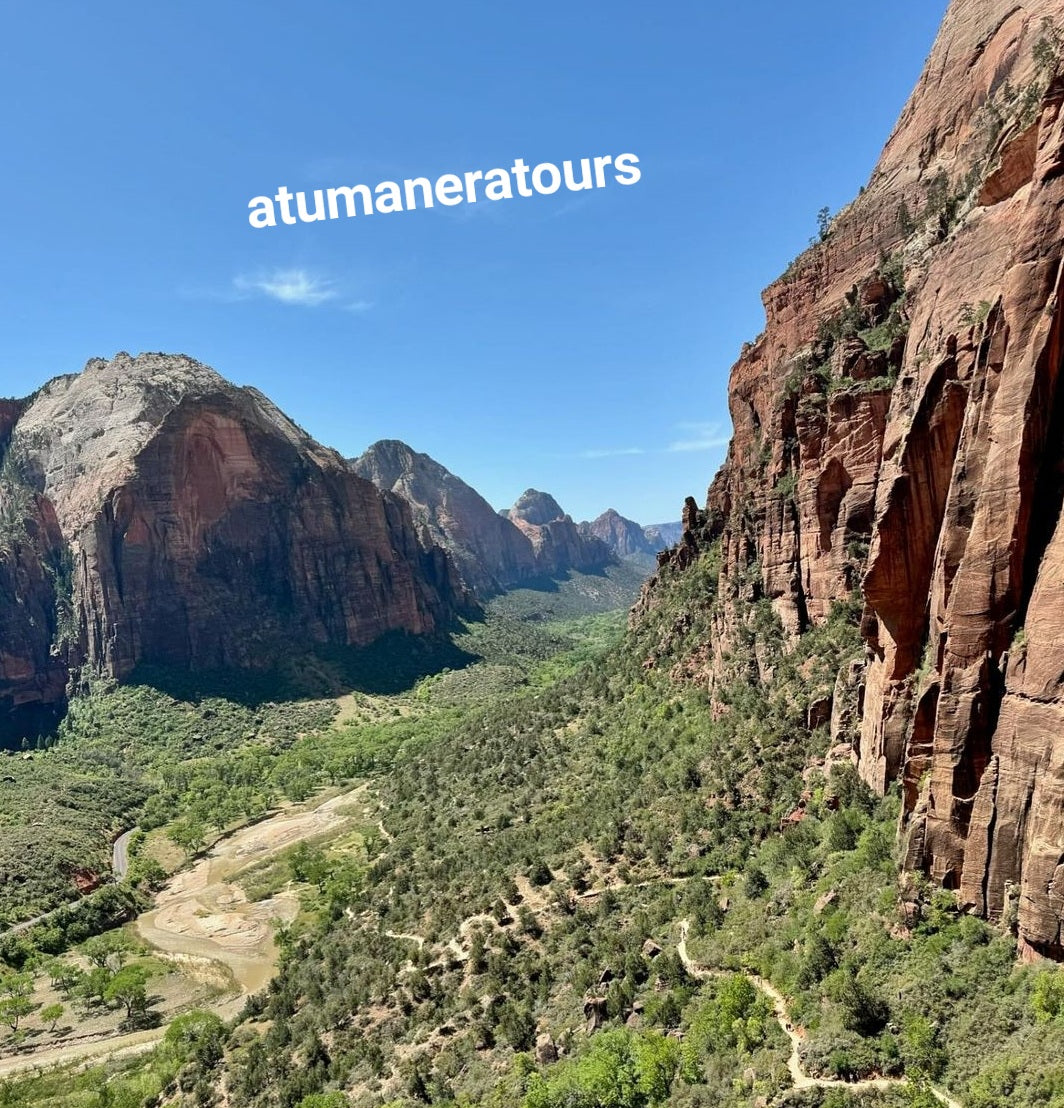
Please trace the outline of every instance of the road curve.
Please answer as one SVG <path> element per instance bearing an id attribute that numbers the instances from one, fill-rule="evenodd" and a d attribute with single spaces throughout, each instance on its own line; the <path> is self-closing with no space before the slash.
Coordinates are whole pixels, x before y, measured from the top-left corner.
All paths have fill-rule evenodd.
<path id="1" fill-rule="evenodd" d="M 155 898 L 154 905 L 133 922 L 138 934 L 170 961 L 206 961 L 226 968 L 236 989 L 203 1006 L 228 1021 L 240 1011 L 248 995 L 264 987 L 276 971 L 277 953 L 272 926 L 273 918 L 289 922 L 298 909 L 298 899 L 289 892 L 249 905 L 242 890 L 229 882 L 248 868 L 299 842 L 341 830 L 353 817 L 343 809 L 363 795 L 366 783 L 351 790 L 279 811 L 266 819 L 247 825 L 222 839 L 189 868 L 173 876 Z M 0 1079 L 54 1067 L 146 1052 L 154 1047 L 165 1035 L 166 1027 L 118 1035 L 104 1034 L 44 1046 L 39 1049 L 0 1057 Z M 126 831 L 114 844 L 115 873 L 118 877 L 119 857 L 128 865 L 128 842 L 132 831 Z M 30 926 L 36 921 L 25 921 L 20 927 Z"/>
<path id="2" fill-rule="evenodd" d="M 120 834 L 113 844 L 112 859 L 112 867 L 114 880 L 118 882 L 124 879 L 128 871 L 129 865 L 128 849 L 130 840 L 137 828 L 132 828 Z"/>

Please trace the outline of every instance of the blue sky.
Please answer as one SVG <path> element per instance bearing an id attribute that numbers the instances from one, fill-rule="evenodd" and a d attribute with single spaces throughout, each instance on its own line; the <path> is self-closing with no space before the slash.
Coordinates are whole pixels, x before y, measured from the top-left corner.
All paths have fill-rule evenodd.
<path id="1" fill-rule="evenodd" d="M 0 178 L 0 296 L 6 321 L 0 346 L 0 395 L 25 395 L 50 377 L 120 350 L 183 351 L 266 393 L 320 440 L 352 456 L 377 438 L 400 438 L 437 458 L 502 507 L 530 486 L 548 490 L 579 520 L 611 506 L 647 524 L 677 517 L 685 494 L 703 498 L 728 436 L 726 377 L 741 345 L 763 328 L 760 292 L 809 241 L 821 206 L 842 207 L 864 183 L 929 51 L 945 0 L 858 5 L 842 0 L 732 4 L 600 2 L 368 4 L 322 0 L 304 9 L 281 3 L 45 3 L 5 6 L 5 62 L 0 70 L 6 167 Z M 629 152 L 639 155 L 643 178 L 633 186 L 254 230 L 247 222 L 247 202 L 259 194 L 507 166 Z"/>

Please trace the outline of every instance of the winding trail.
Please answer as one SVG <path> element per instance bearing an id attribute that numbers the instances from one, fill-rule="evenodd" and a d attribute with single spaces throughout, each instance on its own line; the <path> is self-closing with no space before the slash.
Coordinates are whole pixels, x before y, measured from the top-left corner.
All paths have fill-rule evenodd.
<path id="1" fill-rule="evenodd" d="M 695 879 L 719 882 L 720 878 L 714 875 L 705 877 L 699 876 L 658 877 L 633 883 L 619 883 L 585 891 L 575 895 L 574 900 L 586 900 L 598 898 L 607 893 L 614 893 L 664 885 L 680 886 Z"/>
<path id="2" fill-rule="evenodd" d="M 415 943 L 419 949 L 423 948 L 426 941 L 424 937 L 415 934 L 398 932 L 389 930 L 382 933 L 391 939 L 409 941 Z"/>
<path id="3" fill-rule="evenodd" d="M 768 981 L 759 975 L 745 971 L 745 976 L 771 1001 L 776 1020 L 791 1044 L 791 1050 L 788 1060 L 788 1069 L 795 1088 L 842 1088 L 854 1091 L 884 1089 L 909 1083 L 908 1077 L 886 1077 L 847 1081 L 841 1079 L 817 1078 L 810 1076 L 803 1067 L 800 1049 L 804 1037 L 801 1029 L 794 1025 L 788 1015 L 786 998 Z M 687 947 L 687 939 L 690 927 L 689 921 L 685 919 L 680 922 L 680 938 L 676 945 L 677 953 L 686 971 L 692 976 L 703 980 L 727 976 L 730 971 L 701 965 L 691 960 Z M 962 1104 L 935 1086 L 929 1086 L 930 1090 L 937 1100 L 949 1108 L 963 1108 Z"/>

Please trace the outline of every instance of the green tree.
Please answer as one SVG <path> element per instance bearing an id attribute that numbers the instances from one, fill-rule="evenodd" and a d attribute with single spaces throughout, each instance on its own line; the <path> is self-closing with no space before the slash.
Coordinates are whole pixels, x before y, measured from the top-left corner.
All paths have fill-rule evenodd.
<path id="1" fill-rule="evenodd" d="M 10 973 L 0 978 L 0 1019 L 10 1027 L 13 1033 L 17 1033 L 21 1020 L 32 1012 L 36 1006 L 32 1003 L 33 975 L 28 973 Z"/>
<path id="2" fill-rule="evenodd" d="M 33 976 L 29 973 L 8 973 L 0 977 L 0 992 L 10 997 L 22 999 L 29 997 L 33 989 Z"/>
<path id="3" fill-rule="evenodd" d="M 861 981 L 851 968 L 836 972 L 829 980 L 828 994 L 842 1007 L 844 1025 L 850 1030 L 864 1036 L 872 1036 L 882 1030 L 890 1016 L 889 1007 L 875 989 Z"/>
<path id="4" fill-rule="evenodd" d="M 21 1019 L 33 1012 L 34 1006 L 29 997 L 8 995 L 0 1000 L 0 1019 L 10 1027 L 13 1033 L 17 1033 Z"/>
<path id="5" fill-rule="evenodd" d="M 1064 1016 L 1064 969 L 1056 968 L 1043 971 L 1036 978 L 1031 997 L 1031 1002 L 1038 1022 L 1048 1022 Z"/>
<path id="6" fill-rule="evenodd" d="M 132 860 L 127 876 L 127 880 L 134 885 L 142 884 L 150 890 L 155 891 L 162 887 L 166 880 L 167 876 L 166 872 L 156 859 L 148 857 L 138 857 Z"/>
<path id="7" fill-rule="evenodd" d="M 902 1052 L 907 1072 L 914 1076 L 935 1079 L 941 1075 L 948 1060 L 947 1053 L 939 1046 L 937 1029 L 923 1015 L 914 1015 L 905 1020 L 902 1038 Z"/>
<path id="8" fill-rule="evenodd" d="M 576 1059 L 566 1060 L 550 1069 L 546 1075 L 533 1074 L 530 1078 L 523 1108 L 651 1108 L 666 1103 L 679 1062 L 679 1044 L 656 1033 L 636 1036 L 623 1028 L 596 1035 L 588 1052 Z"/>
<path id="9" fill-rule="evenodd" d="M 59 1021 L 65 1013 L 65 1007 L 60 1003 L 53 1003 L 43 1008 L 39 1014 L 39 1018 L 44 1022 L 49 1024 L 49 1032 L 54 1033 Z"/>
<path id="10" fill-rule="evenodd" d="M 317 1093 L 306 1096 L 299 1102 L 298 1108 L 346 1108 L 349 1104 L 348 1098 L 340 1091 L 325 1093 Z"/>
<path id="11" fill-rule="evenodd" d="M 219 1017 L 210 1012 L 194 1011 L 177 1017 L 170 1024 L 166 1031 L 163 1042 L 165 1048 L 174 1057 L 182 1061 L 194 1060 L 203 1068 L 211 1068 L 222 1058 L 226 1032 L 225 1024 Z"/>
<path id="12" fill-rule="evenodd" d="M 638 1037 L 634 1044 L 638 1089 L 649 1105 L 664 1104 L 667 1100 L 680 1062 L 680 1045 L 676 1040 L 659 1034 L 646 1034 Z"/>
<path id="13" fill-rule="evenodd" d="M 78 981 L 77 990 L 78 996 L 89 1005 L 101 1003 L 105 1000 L 105 994 L 113 979 L 114 974 L 109 968 L 105 967 L 95 967 L 87 973 L 83 973 Z"/>
<path id="14" fill-rule="evenodd" d="M 150 975 L 143 966 L 126 966 L 117 972 L 104 991 L 104 999 L 111 1003 L 118 1003 L 125 1007 L 127 1019 L 132 1019 L 136 1015 L 142 1015 L 147 1011 L 148 1005 L 146 985 Z"/>
<path id="15" fill-rule="evenodd" d="M 92 937 L 85 942 L 82 948 L 84 955 L 93 966 L 119 970 L 132 950 L 132 943 L 123 932 L 116 930 Z"/>
<path id="16" fill-rule="evenodd" d="M 174 821 L 168 829 L 168 834 L 172 841 L 184 850 L 187 856 L 191 857 L 204 848 L 206 840 L 206 830 L 202 822 L 192 817 Z"/>

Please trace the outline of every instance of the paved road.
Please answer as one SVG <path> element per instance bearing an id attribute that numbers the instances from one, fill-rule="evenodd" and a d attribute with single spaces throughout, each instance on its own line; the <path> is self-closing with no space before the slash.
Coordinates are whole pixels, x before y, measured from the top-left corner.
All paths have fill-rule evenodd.
<path id="1" fill-rule="evenodd" d="M 115 841 L 113 845 L 113 858 L 112 865 L 115 882 L 122 880 L 128 871 L 129 866 L 128 849 L 130 839 L 137 828 L 133 828 L 122 833 Z"/>
<path id="2" fill-rule="evenodd" d="M 121 834 L 114 842 L 112 860 L 113 872 L 115 881 L 121 881 L 125 876 L 129 868 L 128 849 L 129 841 L 136 827 Z M 2 933 L 7 934 L 19 933 L 46 921 L 57 912 L 66 909 L 70 905 L 65 905 L 59 909 L 55 909 L 15 924 Z"/>

